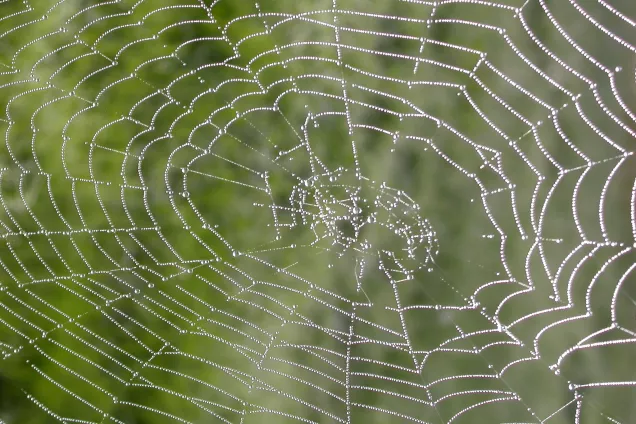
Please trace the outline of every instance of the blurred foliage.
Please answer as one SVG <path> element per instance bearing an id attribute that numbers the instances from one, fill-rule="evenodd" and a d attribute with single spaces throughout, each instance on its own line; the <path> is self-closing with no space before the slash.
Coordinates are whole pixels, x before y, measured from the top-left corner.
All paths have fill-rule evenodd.
<path id="1" fill-rule="evenodd" d="M 331 1 L 189 2 L 157 1 L 8 1 L 0 3 L 0 96 L 3 142 L 0 147 L 0 250 L 1 318 L 0 417 L 7 423 L 80 422 L 126 423 L 211 422 L 205 407 L 236 424 L 242 418 L 243 400 L 320 422 L 333 422 L 323 414 L 266 390 L 246 390 L 247 375 L 270 381 L 273 387 L 313 402 L 341 417 L 347 415 L 342 401 L 261 369 L 243 357 L 252 354 L 234 344 L 244 337 L 230 327 L 252 334 L 248 321 L 270 329 L 280 325 L 278 340 L 342 350 L 333 336 L 299 325 L 282 326 L 275 317 L 245 302 L 264 302 L 248 293 L 229 293 L 227 280 L 246 281 L 241 269 L 255 280 L 294 286 L 293 278 L 235 252 L 270 248 L 259 256 L 344 297 L 355 298 L 354 257 L 339 258 L 300 247 L 311 232 L 290 230 L 276 243 L 268 204 L 284 204 L 296 180 L 288 175 L 310 176 L 309 158 L 301 152 L 274 161 L 279 153 L 296 147 L 308 112 L 345 111 L 339 77 L 348 82 L 349 114 L 354 121 L 386 130 L 385 134 L 360 128 L 352 137 L 345 119 L 316 118 L 322 125 L 306 128 L 315 153 L 330 170 L 355 167 L 352 139 L 365 177 L 408 192 L 437 233 L 440 249 L 433 266 L 399 289 L 409 304 L 463 305 L 486 283 L 508 278 L 537 286 L 534 293 L 506 303 L 497 314 L 507 324 L 530 312 L 552 308 L 550 275 L 582 241 L 572 211 L 578 201 L 578 218 L 589 240 L 617 240 L 620 245 L 580 251 L 591 256 L 576 273 L 576 313 L 584 313 L 585 290 L 606 260 L 632 241 L 628 200 L 636 172 L 632 162 L 610 175 L 618 151 L 588 127 L 569 97 L 530 68 L 527 59 L 572 93 L 581 93 L 581 110 L 615 143 L 632 152 L 634 139 L 606 116 L 588 86 L 533 43 L 523 25 L 569 65 L 590 80 L 621 122 L 631 121 L 614 99 L 608 77 L 567 42 L 536 0 L 524 6 L 523 21 L 509 10 L 462 2 L 432 6 L 414 2 L 341 0 L 337 8 L 422 19 L 418 22 L 339 13 L 337 25 L 376 32 L 339 31 L 340 43 L 358 48 L 336 48 Z M 512 422 L 530 406 L 543 418 L 569 401 L 568 381 L 635 380 L 632 348 L 579 351 L 557 377 L 547 368 L 570 346 L 610 322 L 608 295 L 635 258 L 631 252 L 616 266 L 604 271 L 592 319 L 551 332 L 540 345 L 542 359 L 515 367 L 489 388 L 516 392 L 524 403 L 497 402 L 460 422 Z M 567 2 L 549 2 L 553 17 L 590 55 L 610 68 L 622 67 L 613 84 L 634 111 L 634 32 L 590 2 L 581 3 L 606 20 L 632 49 L 625 48 L 590 24 Z M 449 376 L 484 373 L 530 354 L 536 330 L 571 314 L 544 314 L 512 331 L 527 347 L 483 351 L 480 355 L 432 354 L 426 373 L 416 378 L 368 364 L 375 372 L 424 384 Z M 409 311 L 409 337 L 424 352 L 464 332 L 494 327 L 479 310 Z M 457 397 L 429 409 L 368 390 L 350 393 L 332 380 L 296 368 L 326 390 L 351 397 L 350 402 L 388 409 L 429 422 L 445 422 L 480 395 Z M 603 412 L 624 423 L 636 420 L 632 393 L 598 389 L 586 395 L 594 417 Z M 383 309 L 394 296 L 380 272 L 370 272 L 364 291 L 378 306 L 358 312 L 361 318 L 399 330 L 397 316 Z M 329 309 L 298 294 L 267 288 L 282 305 L 297 305 L 308 322 L 348 331 Z M 358 344 L 350 354 L 412 367 L 404 351 Z M 598 164 L 591 168 L 585 182 L 577 186 L 578 174 L 563 178 L 546 153 L 567 170 L 587 165 L 563 140 L 563 134 Z M 616 307 L 621 325 L 636 332 L 633 315 L 636 288 L 627 286 Z M 520 285 L 502 285 L 477 298 L 490 314 Z M 425 399 L 476 387 L 453 378 L 423 396 L 415 390 L 403 394 Z M 278 348 L 268 355 L 320 367 L 307 351 Z M 358 407 L 351 422 L 397 422 L 398 418 Z M 559 128 L 551 124 L 549 109 L 512 87 L 511 79 L 560 111 Z M 323 25 L 295 19 L 283 24 L 272 12 L 298 13 L 323 10 L 311 16 Z M 599 194 L 610 177 L 612 182 L 603 219 L 608 237 L 603 236 L 598 213 Z M 250 170 L 269 173 L 271 198 L 249 187 L 264 180 Z M 543 217 L 539 238 L 560 240 L 533 254 L 539 214 Z M 574 421 L 574 402 L 548 421 L 555 424 Z M 482 28 L 466 28 L 446 20 L 466 20 L 505 29 L 505 34 Z M 496 151 L 502 152 L 499 168 L 509 182 L 482 163 Z M 454 86 L 398 84 L 397 80 L 451 82 Z M 284 416 L 254 414 L 254 422 L 285 422 Z M 636 17 L 636 6 L 627 0 L 616 6 L 627 16 Z M 523 115 L 520 119 L 491 98 L 493 92 Z M 184 316 L 174 316 L 162 306 L 178 302 Z M 445 120 L 446 126 L 413 114 L 413 104 L 425 115 Z M 213 336 L 181 331 L 192 322 Z M 475 173 L 484 188 L 449 162 Z M 394 55 L 418 55 L 424 58 L 417 64 Z M 486 123 L 486 117 L 508 135 L 510 142 Z M 376 328 L 368 328 L 369 337 L 388 337 Z M 378 36 L 378 32 L 413 35 L 409 38 Z M 531 199 L 544 201 L 555 186 L 547 208 Z M 272 106 L 278 100 L 278 111 L 250 110 Z M 502 193 L 482 199 L 482 189 Z M 463 338 L 453 347 L 473 349 Z M 217 403 L 189 403 L 183 396 Z M 376 384 L 362 375 L 356 385 Z M 231 392 L 235 398 L 224 396 L 210 386 Z M 514 199 L 504 184 L 514 184 Z M 532 132 L 526 122 L 540 122 Z M 568 261 L 566 275 L 575 275 Z M 537 190 L 537 173 L 544 179 Z"/>

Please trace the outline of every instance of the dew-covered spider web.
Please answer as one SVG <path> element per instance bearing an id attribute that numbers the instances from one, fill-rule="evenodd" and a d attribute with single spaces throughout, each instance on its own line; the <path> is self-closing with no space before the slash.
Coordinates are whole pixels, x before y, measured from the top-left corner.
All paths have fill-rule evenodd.
<path id="1" fill-rule="evenodd" d="M 5 0 L 0 3 L 0 291 L 0 423 L 550 423 L 636 423 L 636 89 L 636 4 L 631 0 L 395 0 L 373 1 L 341 0 Z"/>

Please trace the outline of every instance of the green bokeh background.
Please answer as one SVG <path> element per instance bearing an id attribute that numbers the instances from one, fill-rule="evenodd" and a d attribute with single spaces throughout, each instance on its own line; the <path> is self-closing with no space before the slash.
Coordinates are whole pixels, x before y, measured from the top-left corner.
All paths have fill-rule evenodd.
<path id="1" fill-rule="evenodd" d="M 428 422 L 488 423 L 501 422 L 635 422 L 634 385 L 568 389 L 570 383 L 635 382 L 636 287 L 628 271 L 635 262 L 632 195 L 636 173 L 633 157 L 635 122 L 624 109 L 636 110 L 635 57 L 636 36 L 632 25 L 595 1 L 578 2 L 587 15 L 614 34 L 605 34 L 569 2 L 529 0 L 520 15 L 505 7 L 465 2 L 336 1 L 338 10 L 368 13 L 333 13 L 331 1 L 174 1 L 9 1 L 0 3 L 0 96 L 3 141 L 0 145 L 0 349 L 0 419 L 7 423 L 84 422 L 118 423 L 299 422 L 292 415 L 314 422 Z M 353 275 L 360 255 L 350 250 L 341 257 L 327 243 L 305 248 L 314 233 L 304 225 L 282 230 L 277 241 L 271 205 L 284 205 L 294 185 L 311 175 L 311 155 L 298 147 L 307 115 L 306 141 L 329 170 L 359 168 L 371 182 L 362 192 L 376 194 L 381 182 L 408 194 L 434 229 L 439 250 L 431 264 L 397 287 L 403 305 L 428 305 L 405 313 L 410 341 L 426 365 L 419 375 L 382 365 L 413 367 L 412 356 L 397 346 L 402 328 L 395 309 L 394 288 L 373 261 L 361 284 L 374 306 L 356 308 L 356 324 L 347 317 L 353 301 L 364 302 Z M 582 342 L 591 345 L 570 354 L 556 373 L 550 367 L 563 352 L 614 322 L 616 328 Z M 372 229 L 364 235 L 387 252 L 401 248 L 390 238 Z M 623 15 L 636 20 L 636 5 L 627 0 L 613 4 Z M 545 331 L 535 353 L 534 336 L 549 324 L 587 314 Z M 495 378 L 455 378 L 462 375 L 496 375 L 511 361 L 521 361 Z M 310 13 L 308 20 L 285 20 L 280 14 Z M 281 209 L 276 219 L 289 223 L 294 214 Z M 263 173 L 268 172 L 269 194 L 262 190 Z M 368 343 L 348 332 L 386 343 Z M 422 57 L 415 70 L 413 60 L 395 55 Z M 368 31 L 333 30 L 335 15 L 338 27 Z M 366 126 L 349 133 L 351 122 Z M 327 111 L 349 114 L 330 116 L 318 116 Z M 508 336 L 497 324 L 511 325 Z M 554 82 L 542 78 L 524 59 Z M 484 405 L 455 415 L 480 401 Z M 527 30 L 550 52 L 540 49 Z M 381 19 L 380 15 L 415 19 Z M 567 42 L 564 30 L 580 49 Z"/>

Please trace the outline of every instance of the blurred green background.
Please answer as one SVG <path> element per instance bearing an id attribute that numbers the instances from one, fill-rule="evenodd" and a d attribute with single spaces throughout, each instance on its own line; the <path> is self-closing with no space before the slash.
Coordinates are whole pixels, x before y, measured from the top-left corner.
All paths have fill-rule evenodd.
<path id="1" fill-rule="evenodd" d="M 634 346 L 636 320 L 634 185 L 636 5 L 628 0 L 606 3 L 599 1 L 406 2 L 398 1 L 154 1 L 11 0 L 0 3 L 0 123 L 4 134 L 0 152 L 0 419 L 6 423 L 257 423 L 266 422 L 595 423 L 636 421 Z M 345 187 L 361 190 L 363 220 L 378 212 L 379 223 L 354 234 L 345 202 L 353 196 Z M 414 259 L 403 261 L 405 236 L 394 228 L 414 229 L 425 220 L 431 226 Z M 297 208 L 288 198 L 305 190 L 304 181 L 312 181 L 307 203 Z M 319 203 L 344 210 L 322 216 Z M 338 237 L 352 237 L 350 247 L 333 246 Z M 365 239 L 371 247 L 367 253 L 359 249 Z"/>

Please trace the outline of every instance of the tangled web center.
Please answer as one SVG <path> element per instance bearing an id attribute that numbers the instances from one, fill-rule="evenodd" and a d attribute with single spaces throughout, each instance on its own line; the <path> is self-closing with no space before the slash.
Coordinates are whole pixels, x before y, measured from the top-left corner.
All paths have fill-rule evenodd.
<path id="1" fill-rule="evenodd" d="M 390 187 L 385 182 L 377 183 L 357 172 L 348 171 L 343 168 L 339 168 L 333 171 L 304 179 L 293 189 L 290 197 L 291 209 L 299 218 L 301 224 L 309 227 L 315 236 L 313 244 L 321 246 L 327 244 L 326 248 L 342 257 L 347 253 L 355 253 L 365 258 L 387 257 L 406 267 L 406 262 L 411 262 L 408 268 L 413 271 L 430 265 L 438 249 L 437 237 L 431 223 L 420 215 L 420 206 L 403 191 Z"/>

